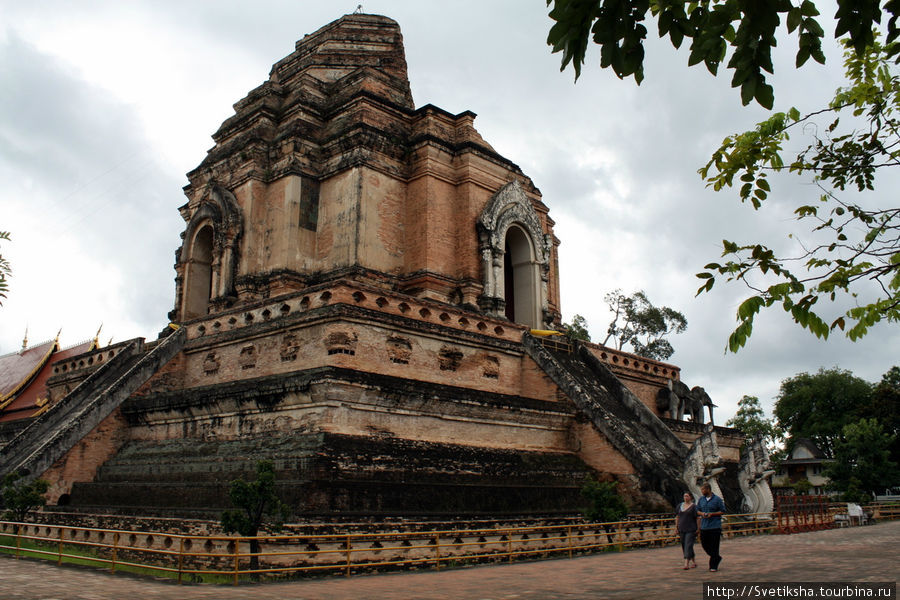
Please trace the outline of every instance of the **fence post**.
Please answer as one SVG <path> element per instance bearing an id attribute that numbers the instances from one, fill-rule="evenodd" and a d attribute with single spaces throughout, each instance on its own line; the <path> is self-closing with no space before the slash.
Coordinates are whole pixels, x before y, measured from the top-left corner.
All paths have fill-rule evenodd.
<path id="1" fill-rule="evenodd" d="M 63 548 L 63 544 L 65 528 L 60 526 L 59 531 L 58 556 L 57 565 L 61 566 L 62 562 Z"/>
<path id="2" fill-rule="evenodd" d="M 238 574 L 240 570 L 240 566 L 241 554 L 240 556 L 241 547 L 240 538 L 234 537 L 234 585 L 238 585 Z"/>
<path id="3" fill-rule="evenodd" d="M 346 546 L 346 570 L 345 575 L 350 578 L 351 572 L 352 557 L 351 554 L 351 535 L 347 534 L 345 542 Z"/>
<path id="4" fill-rule="evenodd" d="M 507 536 L 507 544 L 508 562 L 513 563 L 512 544 L 512 533 L 508 531 Z"/>
<path id="5" fill-rule="evenodd" d="M 20 559 L 21 533 L 21 524 L 17 524 L 16 529 L 16 554 L 15 552 L 16 559 Z"/>
<path id="6" fill-rule="evenodd" d="M 111 565 L 111 573 L 115 574 L 116 563 L 117 559 L 117 551 L 120 537 L 120 533 L 118 531 L 114 533 L 113 540 L 112 560 Z"/>
<path id="7" fill-rule="evenodd" d="M 435 566 L 436 570 L 440 570 L 440 561 L 441 557 L 440 552 L 440 539 L 439 535 L 435 535 L 435 556 L 436 554 L 435 562 Z"/>
<path id="8" fill-rule="evenodd" d="M 572 545 L 572 528 L 570 524 L 567 528 L 567 535 L 568 557 L 572 558 L 573 554 Z"/>
<path id="9" fill-rule="evenodd" d="M 178 583 L 182 584 L 183 561 L 184 543 L 184 537 L 180 538 L 180 543 L 178 561 Z"/>

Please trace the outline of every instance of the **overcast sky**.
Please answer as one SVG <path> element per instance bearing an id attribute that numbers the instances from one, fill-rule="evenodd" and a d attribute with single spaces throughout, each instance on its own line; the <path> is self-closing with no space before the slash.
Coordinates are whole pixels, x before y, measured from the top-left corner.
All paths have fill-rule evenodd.
<path id="1" fill-rule="evenodd" d="M 751 343 L 736 356 L 723 351 L 745 288 L 722 286 L 695 299 L 701 267 L 719 257 L 722 239 L 763 242 L 789 249 L 788 233 L 802 234 L 805 227 L 792 219 L 793 208 L 818 196 L 809 182 L 784 181 L 762 211 L 740 203 L 734 192 L 710 192 L 696 172 L 727 134 L 748 129 L 767 115 L 760 107 L 741 107 L 738 92 L 729 87 L 730 73 L 714 79 L 701 67 L 687 68 L 687 54 L 655 40 L 649 41 L 645 82 L 639 87 L 599 68 L 599 52 L 592 51 L 577 85 L 544 43 L 551 23 L 543 0 L 447 2 L 382 0 L 363 3 L 364 12 L 387 15 L 401 24 L 415 105 L 433 104 L 454 113 L 470 110 L 479 115 L 474 125 L 497 151 L 519 165 L 541 190 L 562 243 L 560 250 L 563 319 L 583 314 L 595 341 L 602 341 L 610 318 L 602 297 L 611 290 L 645 291 L 653 303 L 681 310 L 690 322 L 686 333 L 671 339 L 685 383 L 704 386 L 718 405 L 717 424 L 732 416 L 742 395 L 756 395 L 769 410 L 783 378 L 836 365 L 872 382 L 900 360 L 900 327 L 883 325 L 857 344 L 838 336 L 824 342 L 801 330 L 781 311 L 759 317 Z M 92 337 L 102 322 L 101 341 L 156 337 L 174 303 L 174 253 L 184 226 L 176 208 L 184 203 L 185 173 L 199 164 L 212 144 L 211 135 L 233 112 L 232 105 L 267 78 L 272 64 L 292 52 L 296 40 L 356 8 L 358 2 L 257 1 L 91 2 L 0 0 L 0 228 L 13 234 L 0 248 L 14 268 L 9 297 L 0 310 L 0 355 L 19 349 L 27 325 L 30 344 L 54 337 L 60 328 L 63 346 Z M 827 48 L 828 66 L 793 71 L 793 42 L 778 49 L 775 106 L 818 109 L 841 82 L 840 54 L 833 46 Z"/>

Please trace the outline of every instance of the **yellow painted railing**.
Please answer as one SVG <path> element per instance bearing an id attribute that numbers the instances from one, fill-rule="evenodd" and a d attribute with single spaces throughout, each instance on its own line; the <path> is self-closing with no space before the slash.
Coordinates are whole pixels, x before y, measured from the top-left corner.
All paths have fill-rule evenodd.
<path id="1" fill-rule="evenodd" d="M 609 523 L 572 522 L 560 525 L 535 525 L 519 527 L 480 527 L 426 530 L 418 523 L 415 530 L 399 531 L 400 527 L 386 524 L 381 531 L 357 533 L 270 535 L 256 537 L 187 535 L 156 532 L 102 529 L 31 523 L 0 522 L 0 553 L 65 562 L 76 562 L 109 568 L 113 574 L 117 569 L 169 576 L 178 580 L 231 582 L 235 584 L 252 577 L 300 577 L 307 574 L 330 573 L 347 575 L 390 569 L 442 568 L 469 564 L 565 556 L 638 547 L 663 546 L 678 543 L 673 518 L 653 516 Z M 775 532 L 777 523 L 774 513 L 726 516 L 723 534 L 727 537 Z M 250 552 L 250 539 L 258 542 L 260 551 L 254 554 Z M 886 516 L 892 507 L 882 507 Z"/>

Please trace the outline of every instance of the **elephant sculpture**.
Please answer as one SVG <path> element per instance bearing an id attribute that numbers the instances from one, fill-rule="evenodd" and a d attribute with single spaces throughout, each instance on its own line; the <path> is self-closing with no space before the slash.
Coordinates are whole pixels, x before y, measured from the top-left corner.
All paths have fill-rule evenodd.
<path id="1" fill-rule="evenodd" d="M 709 413 L 709 423 L 714 425 L 713 412 L 713 408 L 717 407 L 715 406 L 703 387 L 695 386 L 691 391 L 692 402 L 691 407 L 692 421 L 699 423 L 703 423 L 703 408 L 707 406 Z"/>
<path id="2" fill-rule="evenodd" d="M 667 388 L 659 388 L 656 399 L 656 406 L 659 413 L 662 414 L 668 413 L 670 419 L 683 420 L 683 411 L 684 405 L 682 400 L 673 390 L 673 382 L 669 379 Z"/>

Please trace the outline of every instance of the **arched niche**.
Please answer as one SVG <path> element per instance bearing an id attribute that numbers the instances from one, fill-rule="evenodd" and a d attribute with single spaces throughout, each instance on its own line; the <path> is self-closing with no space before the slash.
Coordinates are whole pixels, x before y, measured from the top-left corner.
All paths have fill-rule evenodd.
<path id="1" fill-rule="evenodd" d="M 528 197 L 517 182 L 512 182 L 500 189 L 488 203 L 478 221 L 477 225 L 482 263 L 483 293 L 479 299 L 480 307 L 488 313 L 506 317 L 515 322 L 534 328 L 546 328 L 547 294 L 550 265 L 550 236 L 543 233 L 540 220 Z"/>
<path id="2" fill-rule="evenodd" d="M 535 259 L 534 245 L 529 235 L 517 222 L 507 229 L 504 247 L 504 307 L 507 318 L 532 328 L 541 328 L 540 281 L 539 265 Z"/>
<path id="3" fill-rule="evenodd" d="M 207 315 L 213 287 L 212 280 L 213 241 L 214 231 L 211 223 L 208 222 L 196 230 L 188 245 L 189 254 L 185 276 L 184 291 L 184 318 L 189 319 Z"/>
<path id="4" fill-rule="evenodd" d="M 227 304 L 227 299 L 233 297 L 235 270 L 237 265 L 239 242 L 243 228 L 241 211 L 233 194 L 220 186 L 210 186 L 205 196 L 190 214 L 184 236 L 185 241 L 179 252 L 176 267 L 180 280 L 177 284 L 178 301 L 176 305 L 179 315 L 175 318 L 182 321 L 204 316 L 210 311 L 210 307 L 219 304 Z"/>

